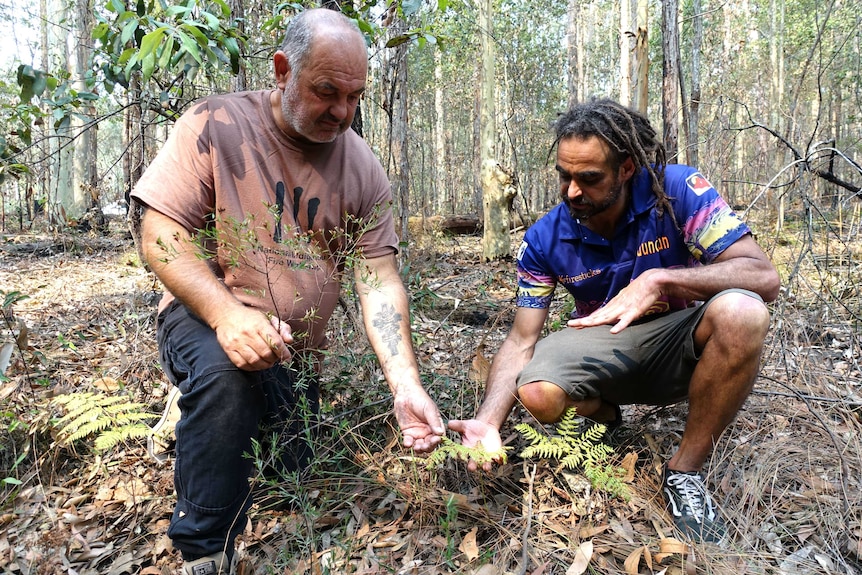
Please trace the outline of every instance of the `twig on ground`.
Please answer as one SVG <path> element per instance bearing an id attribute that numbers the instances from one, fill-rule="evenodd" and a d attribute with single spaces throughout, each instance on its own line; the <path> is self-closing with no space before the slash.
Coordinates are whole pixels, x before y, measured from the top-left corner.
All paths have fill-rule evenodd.
<path id="1" fill-rule="evenodd" d="M 521 566 L 517 575 L 525 575 L 527 569 L 529 558 L 529 536 L 531 528 L 532 514 L 532 503 L 534 491 L 533 488 L 537 466 L 534 462 L 532 472 L 528 475 L 527 468 L 528 463 L 525 459 L 523 463 L 524 467 L 524 473 L 528 478 L 527 503 L 527 513 L 525 519 L 525 527 L 522 536 L 522 557 Z"/>

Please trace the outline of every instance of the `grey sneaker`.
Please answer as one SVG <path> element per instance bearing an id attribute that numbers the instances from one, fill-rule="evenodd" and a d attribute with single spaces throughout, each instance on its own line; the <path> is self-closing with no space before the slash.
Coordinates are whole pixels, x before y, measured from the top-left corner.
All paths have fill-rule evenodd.
<path id="1" fill-rule="evenodd" d="M 232 560 L 229 561 L 227 556 L 223 551 L 218 553 L 192 561 L 184 563 L 182 573 L 184 575 L 236 575 L 237 571 L 238 558 L 238 554 L 234 553 Z"/>
<path id="2" fill-rule="evenodd" d="M 683 472 L 671 470 L 665 466 L 663 477 L 662 488 L 668 509 L 672 515 L 676 528 L 696 542 L 706 542 L 717 543 L 724 537 L 725 527 L 717 511 L 707 490 L 702 476 L 696 472 Z"/>
<path id="3" fill-rule="evenodd" d="M 181 414 L 178 404 L 179 399 L 182 395 L 178 387 L 172 386 L 166 398 L 166 406 L 161 418 L 152 428 L 148 437 L 147 450 L 150 456 L 154 458 L 160 465 L 168 459 L 168 455 L 174 438 L 174 429 L 177 422 L 179 421 Z"/>

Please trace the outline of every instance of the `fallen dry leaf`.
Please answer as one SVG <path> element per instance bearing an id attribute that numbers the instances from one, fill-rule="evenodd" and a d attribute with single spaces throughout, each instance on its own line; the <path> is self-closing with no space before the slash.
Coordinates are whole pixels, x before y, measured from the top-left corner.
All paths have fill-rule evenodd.
<path id="1" fill-rule="evenodd" d="M 629 575 L 638 575 L 639 571 L 638 570 L 641 557 L 643 554 L 645 547 L 641 546 L 633 550 L 624 561 L 625 572 Z"/>
<path id="2" fill-rule="evenodd" d="M 581 543 L 575 555 L 575 559 L 571 565 L 566 571 L 566 575 L 580 575 L 586 572 L 593 555 L 593 544 L 592 540 L 588 540 Z"/>
<path id="3" fill-rule="evenodd" d="M 478 527 L 473 527 L 462 539 L 461 543 L 459 546 L 459 550 L 464 553 L 469 561 L 472 561 L 479 557 L 479 550 L 476 539 L 478 530 Z"/>
<path id="4" fill-rule="evenodd" d="M 637 452 L 629 451 L 624 457 L 621 463 L 621 467 L 626 470 L 626 474 L 622 481 L 626 483 L 630 483 L 634 480 L 636 464 L 638 459 Z"/>
<path id="5" fill-rule="evenodd" d="M 468 375 L 471 381 L 478 384 L 484 384 L 490 371 L 490 362 L 484 355 L 484 344 L 480 343 L 477 347 Z"/>

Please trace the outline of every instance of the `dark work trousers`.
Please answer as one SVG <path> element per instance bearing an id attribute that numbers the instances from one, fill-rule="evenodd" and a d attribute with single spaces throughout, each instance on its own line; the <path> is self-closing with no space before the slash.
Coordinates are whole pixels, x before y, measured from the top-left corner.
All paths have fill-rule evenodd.
<path id="1" fill-rule="evenodd" d="M 214 330 L 175 300 L 159 315 L 157 331 L 160 363 L 168 378 L 183 393 L 179 403 L 182 416 L 175 429 L 176 447 L 174 478 L 177 499 L 168 534 L 187 562 L 222 550 L 232 557 L 235 538 L 246 526 L 246 513 L 253 502 L 249 479 L 255 467 L 252 455 L 254 439 L 265 445 L 274 436 L 278 445 L 270 445 L 275 471 L 287 472 L 304 469 L 312 457 L 310 441 L 315 429 L 319 410 L 319 393 L 317 377 L 304 370 L 278 364 L 270 369 L 254 372 L 240 370 L 230 361 L 218 342 Z"/>

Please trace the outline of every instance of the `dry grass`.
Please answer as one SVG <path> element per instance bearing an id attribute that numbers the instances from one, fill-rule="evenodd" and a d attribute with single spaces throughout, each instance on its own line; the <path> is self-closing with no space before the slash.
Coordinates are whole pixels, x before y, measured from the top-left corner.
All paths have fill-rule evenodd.
<path id="1" fill-rule="evenodd" d="M 244 573 L 576 574 L 579 555 L 589 554 L 589 573 L 749 573 L 753 574 L 862 573 L 862 371 L 860 367 L 860 250 L 851 229 L 827 244 L 821 233 L 807 229 L 760 237 L 785 279 L 785 290 L 774 308 L 774 321 L 756 390 L 716 448 L 708 477 L 731 531 L 725 546 L 675 546 L 672 528 L 657 497 L 660 464 L 672 453 L 684 426 L 685 405 L 656 409 L 630 406 L 624 410 L 625 426 L 612 440 L 621 458 L 630 453 L 632 499 L 627 503 L 592 490 L 543 461 L 523 461 L 516 457 L 490 474 L 471 474 L 457 461 L 432 470 L 396 446 L 386 389 L 349 304 L 331 323 L 333 346 L 324 383 L 326 410 L 319 468 L 300 482 L 278 484 L 294 510 L 255 509 L 241 545 L 247 557 Z M 149 460 L 140 444 L 98 455 L 82 443 L 76 453 L 55 447 L 50 432 L 47 398 L 59 392 L 116 383 L 115 393 L 127 393 L 160 412 L 166 387 L 156 361 L 153 308 L 156 290 L 152 277 L 135 264 L 134 251 L 126 238 L 58 238 L 21 236 L 4 238 L 0 248 L 0 289 L 29 295 L 13 309 L 27 331 L 26 351 L 15 359 L 0 387 L 2 469 L 4 504 L 0 513 L 0 569 L 5 574 L 92 573 L 171 573 L 179 563 L 164 534 L 172 506 L 171 469 Z M 414 298 L 416 344 L 425 382 L 447 419 L 470 416 L 480 400 L 481 386 L 469 377 L 477 350 L 491 356 L 505 335 L 511 318 L 512 263 L 481 264 L 478 237 L 435 237 L 412 251 L 407 281 Z M 525 417 L 516 411 L 503 433 L 515 450 L 523 440 L 511 428 Z"/>

